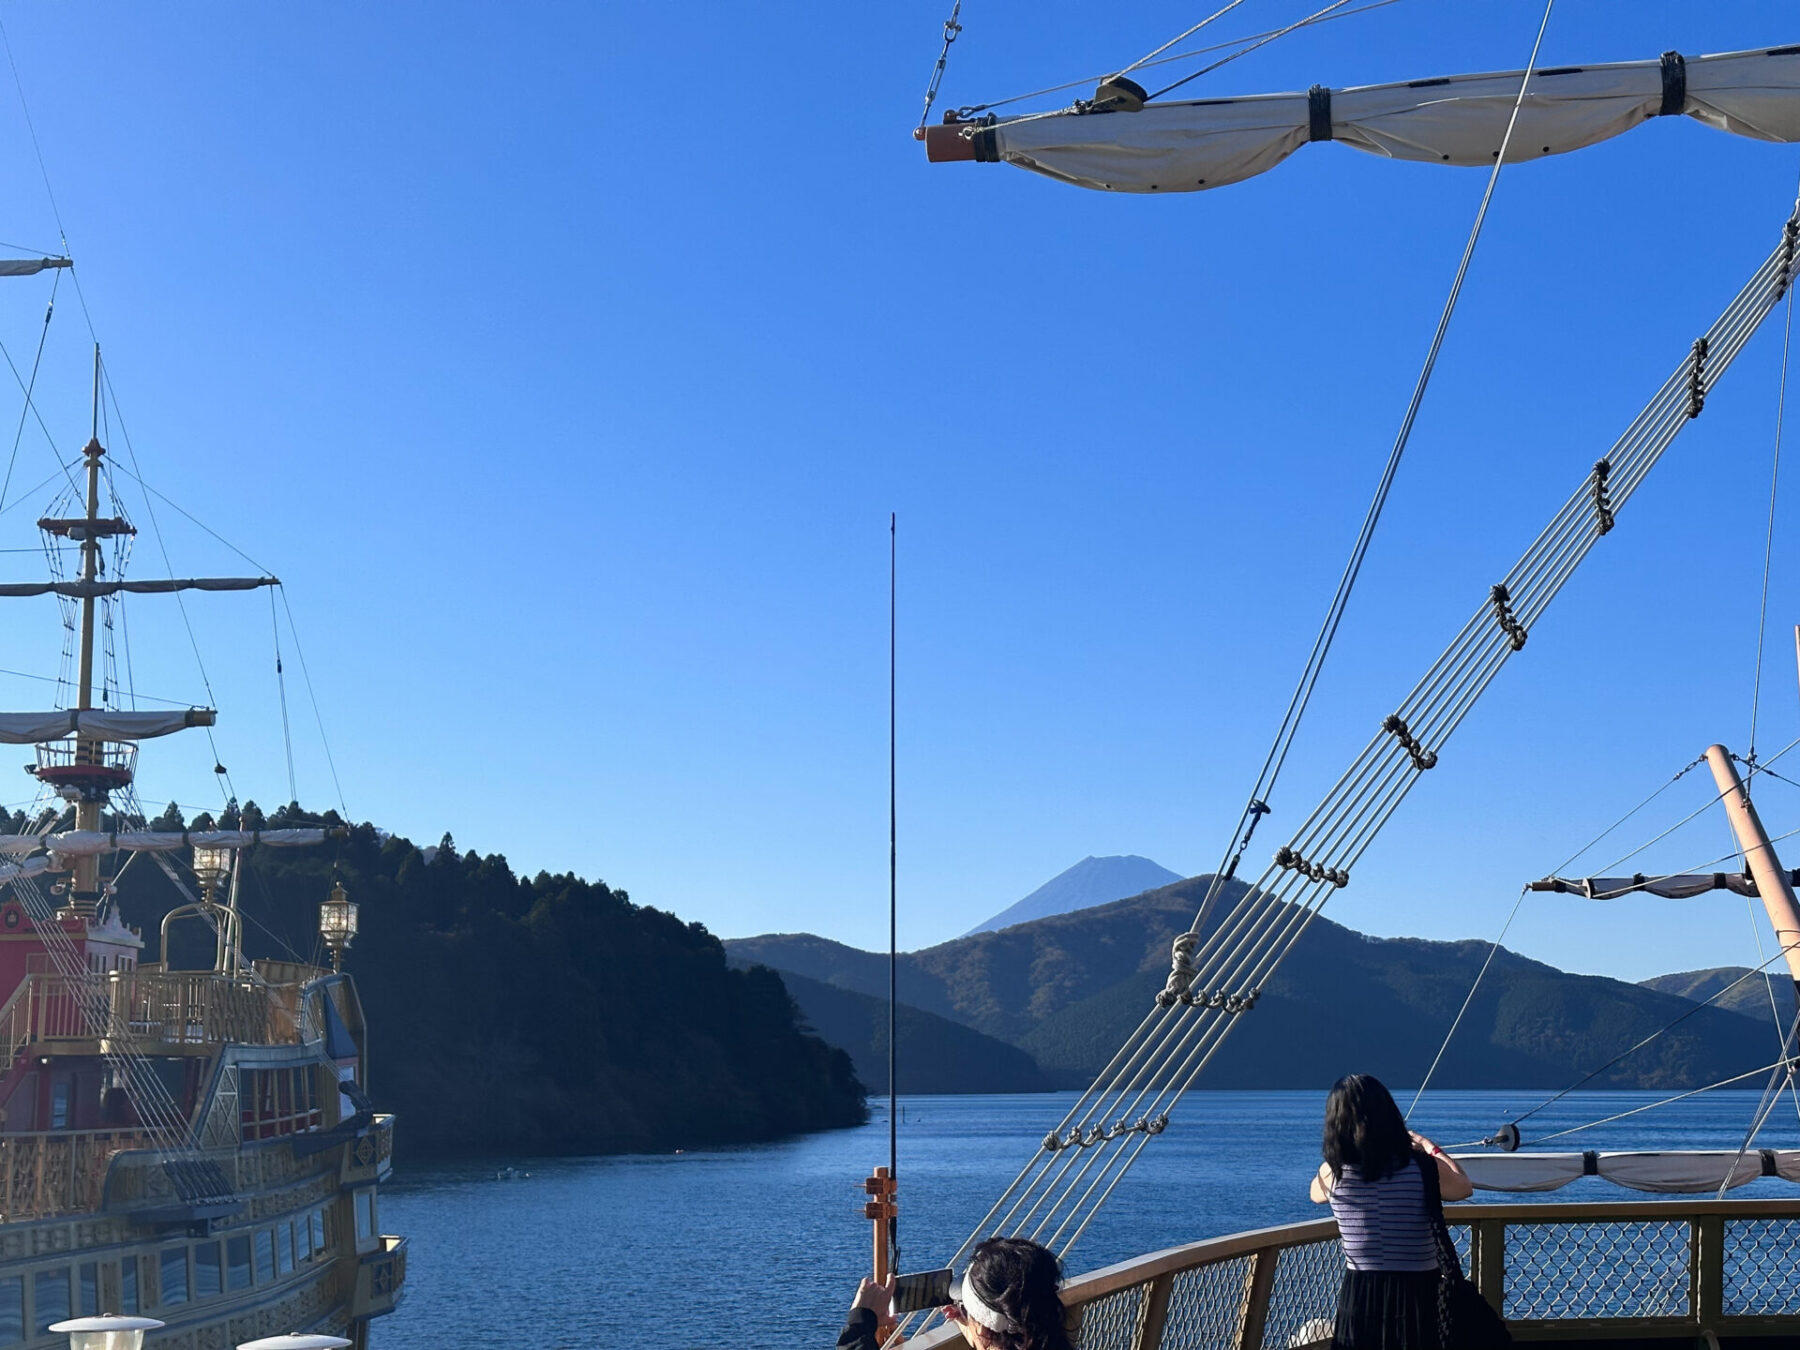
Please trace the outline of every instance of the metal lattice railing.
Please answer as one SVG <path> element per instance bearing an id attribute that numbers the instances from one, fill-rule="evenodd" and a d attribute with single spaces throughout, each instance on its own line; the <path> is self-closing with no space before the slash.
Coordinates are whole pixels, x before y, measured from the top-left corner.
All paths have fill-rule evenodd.
<path id="1" fill-rule="evenodd" d="M 1505 1314 L 1517 1340 L 1617 1338 L 1692 1340 L 1703 1335 L 1800 1338 L 1800 1200 L 1727 1200 L 1456 1205 L 1447 1211 L 1453 1239 L 1472 1282 Z M 1334 1221 L 1326 1219 L 1215 1239 L 1151 1254 L 1067 1281 L 1063 1290 L 1080 1350 L 1306 1350 L 1329 1343 L 1344 1264 Z M 953 1325 L 929 1332 L 910 1343 L 920 1350 L 951 1350 L 962 1342 Z"/>

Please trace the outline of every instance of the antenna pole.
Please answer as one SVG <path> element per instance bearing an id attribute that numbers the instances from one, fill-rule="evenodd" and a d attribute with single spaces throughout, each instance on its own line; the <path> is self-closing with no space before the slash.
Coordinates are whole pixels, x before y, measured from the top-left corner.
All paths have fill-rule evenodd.
<path id="1" fill-rule="evenodd" d="M 888 1176 L 897 1182 L 897 1089 L 896 1082 L 897 1004 L 897 792 L 896 788 L 897 666 L 897 513 L 890 513 L 890 632 L 889 781 L 890 798 L 889 899 L 890 939 L 889 963 L 888 1052 L 889 1125 L 890 1162 Z M 899 1253 L 897 1205 L 888 1214 L 888 1239 L 891 1262 L 897 1266 Z"/>
<path id="2" fill-rule="evenodd" d="M 101 387 L 101 353 L 97 342 L 94 349 L 93 403 L 90 440 L 83 450 L 86 483 L 85 512 L 86 527 L 81 540 L 81 578 L 92 585 L 99 575 L 101 546 L 98 522 L 101 460 L 105 452 L 97 437 Z M 92 594 L 84 594 L 80 601 L 78 673 L 76 708 L 83 710 L 93 708 L 96 600 Z M 59 909 L 59 914 L 94 914 L 101 896 L 98 854 L 76 858 L 67 904 Z M 105 792 L 83 791 L 75 806 L 76 830 L 97 830 L 101 827 Z M 102 739 L 84 732 L 77 735 L 74 755 L 76 764 L 101 765 L 105 753 Z"/>

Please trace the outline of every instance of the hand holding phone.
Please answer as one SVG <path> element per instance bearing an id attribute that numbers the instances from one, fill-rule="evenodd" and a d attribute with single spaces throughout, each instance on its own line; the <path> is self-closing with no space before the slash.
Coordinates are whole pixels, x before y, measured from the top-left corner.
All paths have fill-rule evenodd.
<path id="1" fill-rule="evenodd" d="M 892 1312 L 895 1317 L 902 1317 L 912 1313 L 940 1307 L 949 1303 L 953 1272 L 949 1267 L 920 1273 L 901 1275 L 894 1282 Z"/>

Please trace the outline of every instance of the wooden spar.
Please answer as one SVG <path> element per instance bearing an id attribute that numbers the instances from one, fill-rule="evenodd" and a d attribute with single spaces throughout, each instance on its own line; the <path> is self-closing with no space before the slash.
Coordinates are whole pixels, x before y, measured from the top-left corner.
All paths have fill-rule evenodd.
<path id="1" fill-rule="evenodd" d="M 886 1167 L 876 1167 L 871 1176 L 864 1181 L 864 1191 L 872 1198 L 864 1205 L 864 1215 L 873 1223 L 873 1279 L 878 1283 L 885 1283 L 892 1274 L 890 1255 L 890 1225 L 897 1215 L 897 1205 L 895 1199 L 897 1183 Z"/>
<path id="2" fill-rule="evenodd" d="M 1733 831 L 1768 914 L 1790 974 L 1800 987 L 1800 905 L 1747 792 L 1725 747 L 1715 744 L 1706 749 L 1705 756 L 1721 795 Z"/>
<path id="3" fill-rule="evenodd" d="M 966 124 L 929 125 L 914 131 L 915 139 L 925 143 L 928 163 L 969 161 L 975 160 L 976 154 L 973 141 L 969 133 L 972 129 Z"/>

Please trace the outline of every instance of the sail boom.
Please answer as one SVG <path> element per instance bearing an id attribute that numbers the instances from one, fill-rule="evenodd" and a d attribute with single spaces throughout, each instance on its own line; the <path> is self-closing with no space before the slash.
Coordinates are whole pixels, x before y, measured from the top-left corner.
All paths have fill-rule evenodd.
<path id="1" fill-rule="evenodd" d="M 37 259 L 0 259 L 0 277 L 34 275 L 46 270 L 66 268 L 72 267 L 72 259 L 67 257 L 45 257 Z"/>
<path id="2" fill-rule="evenodd" d="M 1524 71 L 1455 76 L 1378 85 L 1176 103 L 1149 103 L 1134 112 L 1093 106 L 985 123 L 973 122 L 924 129 L 928 159 L 1011 163 L 1068 183 L 1099 190 L 1147 193 L 1194 191 L 1223 186 L 1269 171 L 1310 141 L 1333 140 L 1381 157 L 1460 166 L 1490 166 L 1501 150 Z M 1800 142 L 1800 45 L 1687 58 L 1671 52 L 1656 60 L 1533 71 L 1506 158 L 1513 163 L 1575 151 L 1615 137 L 1655 117 L 1682 115 L 1735 135 L 1777 143 Z"/>
<path id="3" fill-rule="evenodd" d="M 100 581 L 75 580 L 29 583 L 0 583 L 0 597 L 25 597 L 52 594 L 70 598 L 93 598 L 118 594 L 158 594 L 189 590 L 212 591 L 239 591 L 279 585 L 279 579 L 271 576 L 247 578 L 182 578 Z"/>
<path id="4" fill-rule="evenodd" d="M 1609 899 L 1631 894 L 1648 894 L 1666 898 L 1685 899 L 1716 890 L 1727 890 L 1746 897 L 1757 897 L 1759 893 L 1755 878 L 1740 872 L 1718 873 L 1653 875 L 1640 874 L 1616 877 L 1545 878 L 1528 883 L 1528 889 L 1535 892 L 1571 893 L 1590 899 Z M 1789 885 L 1800 885 L 1800 870 L 1789 870 L 1788 875 Z"/>
<path id="5" fill-rule="evenodd" d="M 154 831 L 150 830 L 127 831 L 73 830 L 44 836 L 41 843 L 48 852 L 67 858 L 87 856 L 117 851 L 140 852 L 167 852 L 189 847 L 236 849 L 259 845 L 279 847 L 311 846 L 324 842 L 330 832 L 322 827 L 261 830 Z"/>
<path id="6" fill-rule="evenodd" d="M 208 727 L 216 724 L 217 714 L 213 708 L 194 707 L 167 711 L 142 712 L 99 709 L 65 709 L 40 712 L 0 713 L 0 744 L 35 744 L 77 735 L 111 741 L 135 741 L 159 737 L 192 727 Z"/>

